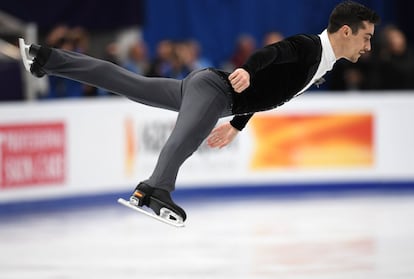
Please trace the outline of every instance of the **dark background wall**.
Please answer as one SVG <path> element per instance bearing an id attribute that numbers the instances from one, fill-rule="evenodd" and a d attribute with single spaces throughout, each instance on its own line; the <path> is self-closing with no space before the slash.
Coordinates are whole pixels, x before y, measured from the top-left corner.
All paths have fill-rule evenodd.
<path id="1" fill-rule="evenodd" d="M 121 0 L 106 2 L 95 0 L 61 0 L 57 1 L 43 0 L 35 1 L 3 1 L 0 5 L 0 9 L 18 17 L 25 21 L 37 23 L 41 35 L 47 32 L 55 25 L 61 23 L 84 26 L 90 31 L 93 38 L 93 32 L 103 32 L 136 25 L 143 27 L 144 38 L 149 46 L 150 54 L 154 52 L 155 45 L 159 40 L 167 38 L 179 40 L 192 38 L 198 40 L 202 45 L 204 55 L 210 58 L 215 62 L 221 61 L 230 55 L 238 36 L 245 33 L 251 34 L 260 42 L 265 32 L 273 30 L 281 31 L 286 36 L 298 33 L 318 33 L 325 28 L 330 12 L 339 0 L 244 0 Z M 392 22 L 400 26 L 412 39 L 414 35 L 414 29 L 410 23 L 410 13 L 414 5 L 410 1 L 374 0 L 361 0 L 360 2 L 374 9 L 381 15 L 384 23 Z"/>
<path id="2" fill-rule="evenodd" d="M 10 1 L 3 1 L 0 5 L 0 9 L 27 22 L 35 22 L 42 31 L 50 30 L 55 24 L 64 23 L 70 25 L 81 25 L 92 30 L 109 30 L 120 27 L 143 23 L 143 2 L 146 0 L 125 0 L 109 1 L 87 0 L 38 0 L 34 1 L 30 0 L 14 0 Z"/>
<path id="3" fill-rule="evenodd" d="M 208 57 L 216 66 L 230 57 L 234 49 L 237 38 L 243 34 L 251 34 L 261 44 L 264 34 L 269 31 L 279 31 L 286 36 L 298 33 L 319 33 L 326 27 L 331 10 L 341 0 L 185 0 L 120 0 L 107 2 L 99 0 L 39 0 L 35 1 L 23 0 L 1 1 L 0 10 L 28 22 L 37 23 L 40 39 L 58 24 L 66 24 L 70 26 L 82 26 L 89 31 L 91 44 L 95 51 L 90 54 L 97 56 L 104 52 L 106 42 L 113 40 L 117 30 L 134 26 L 142 29 L 143 37 L 147 44 L 150 57 L 154 54 L 156 44 L 163 39 L 181 40 L 188 39 L 195 39 L 200 42 L 204 56 Z M 406 33 L 409 43 L 414 43 L 414 26 L 411 22 L 411 14 L 414 9 L 414 2 L 407 0 L 360 0 L 360 2 L 376 10 L 382 18 L 382 23 L 376 30 L 389 23 L 393 23 L 399 27 Z M 22 98 L 22 94 L 13 94 L 18 99 Z M 6 67 L 3 71 L 10 72 L 10 67 Z M 8 92 L 12 92 L 11 88 L 6 88 Z M 22 92 L 21 87 L 15 90 Z M 19 71 L 17 65 L 15 71 Z"/>
<path id="4" fill-rule="evenodd" d="M 219 61 L 228 56 L 234 48 L 234 44 L 239 34 L 248 33 L 254 36 L 260 43 L 265 32 L 275 30 L 280 31 L 286 36 L 298 33 L 319 33 L 326 27 L 329 15 L 333 7 L 341 1 L 335 0 L 292 0 L 288 1 L 266 0 L 255 1 L 251 0 L 211 0 L 205 1 L 195 0 L 181 0 L 177 1 L 161 0 L 146 0 L 144 36 L 150 45 L 165 37 L 181 39 L 194 37 L 201 42 L 206 56 L 212 57 L 215 62 Z M 376 10 L 386 22 L 396 21 L 395 11 L 398 1 L 367 0 L 360 2 Z"/>

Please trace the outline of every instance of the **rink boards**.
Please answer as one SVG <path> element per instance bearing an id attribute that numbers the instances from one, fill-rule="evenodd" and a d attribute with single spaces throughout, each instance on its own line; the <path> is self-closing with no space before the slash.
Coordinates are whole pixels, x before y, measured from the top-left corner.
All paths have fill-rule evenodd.
<path id="1" fill-rule="evenodd" d="M 414 189 L 414 150 L 412 146 L 414 139 L 411 120 L 414 116 L 414 96 L 407 94 L 387 93 L 348 94 L 309 93 L 299 97 L 275 110 L 256 114 L 245 129 L 230 146 L 219 150 L 209 148 L 203 143 L 199 150 L 182 166 L 177 183 L 177 190 L 187 194 L 240 193 L 250 194 L 254 192 L 301 191 L 347 189 Z M 126 193 L 132 190 L 138 181 L 146 178 L 150 175 L 162 146 L 175 124 L 176 113 L 144 106 L 121 98 L 116 97 L 90 100 L 72 100 L 29 103 L 4 103 L 0 105 L 0 206 L 27 201 L 72 199 L 109 195 L 113 193 Z"/>

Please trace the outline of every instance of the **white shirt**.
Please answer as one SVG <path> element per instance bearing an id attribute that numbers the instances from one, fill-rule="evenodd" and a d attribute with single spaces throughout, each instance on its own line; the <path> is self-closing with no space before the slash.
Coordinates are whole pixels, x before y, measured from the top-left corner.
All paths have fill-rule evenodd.
<path id="1" fill-rule="evenodd" d="M 295 95 L 295 97 L 301 94 L 305 91 L 313 84 L 323 76 L 329 71 L 332 70 L 333 67 L 336 61 L 336 58 L 331 44 L 329 40 L 327 30 L 325 29 L 319 36 L 321 40 L 322 47 L 322 51 L 321 60 L 317 70 L 315 74 L 308 84 L 300 91 Z"/>

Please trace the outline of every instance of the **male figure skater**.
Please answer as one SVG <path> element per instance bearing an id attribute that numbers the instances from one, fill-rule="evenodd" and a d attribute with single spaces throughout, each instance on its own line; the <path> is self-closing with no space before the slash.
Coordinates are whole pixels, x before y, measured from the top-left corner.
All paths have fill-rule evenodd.
<path id="1" fill-rule="evenodd" d="M 360 56 L 371 49 L 371 41 L 375 26 L 380 20 L 378 15 L 370 9 L 354 1 L 345 1 L 337 5 L 331 13 L 327 29 L 318 35 L 310 35 L 302 34 L 293 36 L 260 49 L 251 56 L 242 67 L 230 73 L 211 68 L 194 71 L 183 80 L 160 78 L 150 78 L 137 75 L 111 63 L 81 54 L 37 45 L 25 45 L 22 39 L 24 54 L 23 61 L 33 75 L 40 77 L 46 74 L 59 76 L 75 80 L 119 94 L 137 102 L 179 112 L 175 127 L 161 151 L 153 173 L 148 179 L 139 183 L 129 201 L 137 207 L 148 206 L 159 216 L 161 208 L 167 208 L 172 214 L 161 217 L 181 225 L 186 219 L 186 212 L 173 201 L 170 194 L 175 188 L 175 183 L 178 171 L 183 162 L 196 150 L 206 137 L 210 147 L 223 147 L 230 143 L 245 126 L 255 112 L 272 109 L 279 106 L 302 93 L 321 78 L 326 72 L 331 70 L 337 60 L 343 58 L 356 63 Z M 219 118 L 234 115 L 232 120 L 213 129 Z"/>

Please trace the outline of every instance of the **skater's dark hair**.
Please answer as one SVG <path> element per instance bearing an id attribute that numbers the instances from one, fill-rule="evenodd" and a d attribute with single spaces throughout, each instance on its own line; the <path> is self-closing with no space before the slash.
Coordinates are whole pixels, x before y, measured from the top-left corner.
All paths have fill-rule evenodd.
<path id="1" fill-rule="evenodd" d="M 367 21 L 373 24 L 379 24 L 380 20 L 380 16 L 374 11 L 359 3 L 352 1 L 343 1 L 334 8 L 330 16 L 327 31 L 330 33 L 334 33 L 338 31 L 342 26 L 347 25 L 351 28 L 353 34 L 358 33 L 359 29 L 365 28 L 364 27 L 363 21 Z"/>

